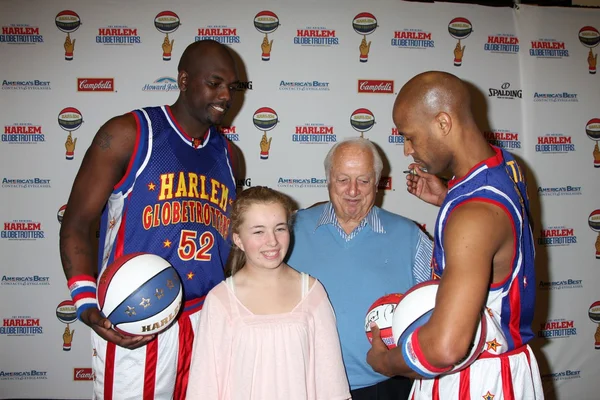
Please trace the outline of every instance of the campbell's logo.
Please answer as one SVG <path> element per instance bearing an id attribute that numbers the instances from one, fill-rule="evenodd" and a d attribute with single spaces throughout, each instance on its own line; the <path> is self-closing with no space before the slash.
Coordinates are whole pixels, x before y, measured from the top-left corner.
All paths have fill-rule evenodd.
<path id="1" fill-rule="evenodd" d="M 95 377 L 92 368 L 74 368 L 73 375 L 73 380 L 76 381 L 93 381 Z"/>
<path id="2" fill-rule="evenodd" d="M 77 78 L 77 91 L 82 92 L 114 92 L 114 78 Z"/>
<path id="3" fill-rule="evenodd" d="M 1 26 L 0 43 L 15 44 L 32 44 L 43 43 L 44 41 L 43 35 L 41 35 L 39 27 L 25 24 L 13 24 L 6 26 Z"/>
<path id="4" fill-rule="evenodd" d="M 307 123 L 307 124 L 295 127 L 294 133 L 292 135 L 292 140 L 294 143 L 309 144 L 316 144 L 333 143 L 337 141 L 337 138 L 334 127 L 321 123 Z"/>
<path id="5" fill-rule="evenodd" d="M 381 177 L 378 183 L 378 189 L 383 190 L 392 190 L 392 177 L 386 176 L 385 177 Z"/>
<path id="6" fill-rule="evenodd" d="M 575 151 L 575 144 L 572 143 L 572 137 L 565 135 L 561 133 L 554 133 L 541 136 L 537 136 L 537 143 L 535 146 L 535 151 L 546 154 L 562 153 L 573 152 Z"/>
<path id="7" fill-rule="evenodd" d="M 420 49 L 435 48 L 435 43 L 432 37 L 432 33 L 418 29 L 405 29 L 400 31 L 395 31 L 392 39 L 391 40 L 391 46 L 399 48 Z"/>
<path id="8" fill-rule="evenodd" d="M 558 58 L 569 57 L 569 52 L 565 45 L 565 42 L 559 41 L 552 39 L 539 39 L 541 40 L 531 41 L 531 46 L 529 52 L 530 56 L 541 58 Z"/>
<path id="9" fill-rule="evenodd" d="M 484 50 L 493 53 L 514 54 L 518 54 L 520 46 L 518 37 L 511 34 L 498 34 L 496 35 L 488 35 L 487 41 L 484 45 Z"/>
<path id="10" fill-rule="evenodd" d="M 394 80 L 358 80 L 358 93 L 377 93 L 394 94 Z"/>
<path id="11" fill-rule="evenodd" d="M 518 133 L 505 130 L 495 130 L 493 131 L 484 131 L 484 136 L 489 143 L 498 147 L 506 149 L 521 149 L 521 143 Z"/>
<path id="12" fill-rule="evenodd" d="M 240 37 L 238 34 L 238 29 L 222 25 L 208 25 L 210 26 L 198 28 L 197 33 L 195 37 L 195 41 L 210 40 L 216 41 L 223 44 L 235 44 L 240 43 Z"/>
<path id="13" fill-rule="evenodd" d="M 18 144 L 36 144 L 41 142 L 45 142 L 45 137 L 41 126 L 28 123 L 15 123 L 12 125 L 5 125 L 1 140 L 3 143 Z"/>
<path id="14" fill-rule="evenodd" d="M 404 145 L 404 136 L 400 134 L 397 128 L 391 128 L 391 133 L 388 137 L 388 143 L 399 145 Z"/>

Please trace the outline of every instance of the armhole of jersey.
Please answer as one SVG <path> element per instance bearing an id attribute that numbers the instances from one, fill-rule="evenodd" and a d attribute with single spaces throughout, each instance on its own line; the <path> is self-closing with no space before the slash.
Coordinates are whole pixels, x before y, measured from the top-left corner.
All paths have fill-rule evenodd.
<path id="1" fill-rule="evenodd" d="M 482 197 L 472 197 L 454 207 L 446 219 L 447 222 L 453 211 L 459 207 L 465 204 L 476 202 L 491 204 L 501 209 L 508 217 L 510 221 L 511 226 L 513 235 L 513 251 L 511 259 L 510 270 L 504 278 L 499 282 L 490 284 L 490 288 L 493 290 L 496 290 L 504 286 L 510 279 L 514 270 L 514 263 L 517 256 L 517 236 L 516 225 L 513 216 L 506 206 L 500 202 L 496 200 L 488 198 Z"/>
<path id="2" fill-rule="evenodd" d="M 136 122 L 136 137 L 134 147 L 129 160 L 127 168 L 125 173 L 119 182 L 114 186 L 113 191 L 114 193 L 122 191 L 126 191 L 128 188 L 126 183 L 129 182 L 137 159 L 139 158 L 140 148 L 140 144 L 142 132 L 142 119 L 138 113 L 138 111 L 132 111 L 131 114 L 133 115 Z M 144 130 L 147 132 L 147 129 Z"/>
<path id="3" fill-rule="evenodd" d="M 228 157 L 230 162 L 231 170 L 232 168 L 232 173 L 235 178 L 237 165 L 235 158 L 234 160 L 234 154 L 231 142 L 223 135 L 223 139 L 225 140 L 227 147 Z"/>

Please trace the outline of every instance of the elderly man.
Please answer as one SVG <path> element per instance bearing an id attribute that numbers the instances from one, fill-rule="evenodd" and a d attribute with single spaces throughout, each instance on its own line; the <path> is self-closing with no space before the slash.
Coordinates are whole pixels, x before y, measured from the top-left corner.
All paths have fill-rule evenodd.
<path id="1" fill-rule="evenodd" d="M 326 157 L 324 164 L 327 178 L 330 202 L 297 212 L 294 233 L 294 244 L 289 261 L 290 265 L 317 278 L 325 286 L 336 315 L 344 362 L 354 400 L 369 399 L 400 399 L 408 397 L 411 383 L 407 378 L 389 378 L 373 371 L 366 361 L 366 355 L 370 346 L 365 334 L 365 316 L 371 304 L 385 294 L 404 292 L 417 283 L 429 279 L 432 243 L 413 221 L 374 206 L 375 196 L 382 169 L 382 161 L 376 148 L 369 140 L 361 138 L 351 138 L 335 144 Z"/>

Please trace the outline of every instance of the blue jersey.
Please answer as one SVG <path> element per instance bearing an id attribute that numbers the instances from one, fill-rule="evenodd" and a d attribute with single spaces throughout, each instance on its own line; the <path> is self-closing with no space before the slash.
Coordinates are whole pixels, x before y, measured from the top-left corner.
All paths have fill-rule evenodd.
<path id="1" fill-rule="evenodd" d="M 193 139 L 185 133 L 174 118 L 168 106 L 146 108 L 132 112 L 137 124 L 136 144 L 125 175 L 115 187 L 102 214 L 99 249 L 99 267 L 100 271 L 122 255 L 138 252 L 145 252 L 155 254 L 167 260 L 176 268 L 183 283 L 185 301 L 201 299 L 217 284 L 224 279 L 224 266 L 230 250 L 228 235 L 231 205 L 235 197 L 236 186 L 230 162 L 230 155 L 227 139 L 213 128 L 201 139 Z"/>
<path id="2" fill-rule="evenodd" d="M 444 240 L 444 229 L 449 216 L 456 207 L 466 202 L 475 201 L 491 203 L 501 208 L 511 220 L 514 236 L 514 249 L 510 274 L 501 282 L 490 286 L 486 306 L 488 319 L 493 325 L 488 325 L 488 339 L 500 345 L 494 346 L 494 353 L 498 354 L 513 350 L 529 342 L 534 336 L 531 327 L 535 303 L 535 275 L 534 266 L 535 250 L 529 215 L 529 202 L 526 189 L 525 179 L 515 159 L 506 151 L 493 147 L 496 155 L 473 167 L 462 179 L 449 181 L 449 190 L 440 210 L 436 223 L 434 235 L 434 248 L 432 266 L 434 279 L 442 276 L 445 265 Z"/>

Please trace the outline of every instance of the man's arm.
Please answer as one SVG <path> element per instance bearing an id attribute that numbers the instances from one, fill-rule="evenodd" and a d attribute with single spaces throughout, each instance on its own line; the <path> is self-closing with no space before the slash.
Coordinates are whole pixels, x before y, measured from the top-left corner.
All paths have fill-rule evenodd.
<path id="1" fill-rule="evenodd" d="M 124 175 L 136 140 L 137 125 L 132 114 L 127 114 L 112 119 L 100 128 L 84 157 L 80 168 L 74 182 L 60 229 L 60 254 L 64 272 L 67 280 L 79 280 L 79 277 L 86 277 L 90 281 L 96 282 L 97 262 L 94 245 L 90 239 L 92 231 L 114 187 Z M 81 312 L 80 319 L 105 339 L 127 348 L 135 348 L 148 342 L 152 337 L 141 337 L 133 338 L 125 337 L 112 330 L 110 322 L 101 316 L 97 307 L 90 307 Z"/>
<path id="2" fill-rule="evenodd" d="M 456 208 L 448 219 L 444 234 L 444 248 L 446 264 L 437 293 L 435 308 L 428 322 L 422 326 L 418 332 L 418 342 L 427 363 L 439 370 L 447 370 L 460 361 L 467 353 L 477 328 L 477 323 L 484 307 L 492 277 L 492 264 L 499 249 L 514 239 L 509 218 L 499 207 L 484 202 L 470 202 Z M 415 378 L 415 373 L 406 363 L 403 357 L 401 346 L 388 351 L 379 345 L 384 344 L 379 340 L 369 352 L 367 360 L 374 370 L 388 376 L 401 375 Z"/>

